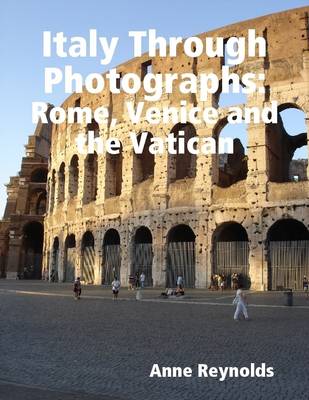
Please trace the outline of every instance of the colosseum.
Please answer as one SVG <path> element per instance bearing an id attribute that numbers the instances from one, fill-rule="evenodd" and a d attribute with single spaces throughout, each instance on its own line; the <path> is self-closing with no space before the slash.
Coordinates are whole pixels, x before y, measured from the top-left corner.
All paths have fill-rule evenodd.
<path id="1" fill-rule="evenodd" d="M 162 287 L 174 287 L 177 274 L 183 275 L 185 287 L 208 288 L 212 274 L 225 274 L 229 285 L 232 273 L 242 274 L 247 286 L 254 290 L 276 290 L 287 287 L 301 289 L 303 275 L 309 275 L 309 209 L 308 160 L 309 68 L 309 8 L 305 7 L 242 22 L 199 35 L 199 38 L 221 36 L 227 39 L 232 36 L 245 36 L 250 28 L 267 41 L 267 54 L 265 58 L 248 58 L 240 65 L 231 66 L 231 71 L 241 75 L 247 71 L 265 74 L 265 92 L 247 95 L 242 105 L 264 107 L 272 101 L 278 101 L 278 124 L 251 123 L 246 126 L 246 134 L 234 138 L 234 155 L 193 155 L 189 153 L 174 155 L 166 153 L 154 156 L 147 149 L 139 155 L 133 152 L 128 132 L 148 132 L 147 144 L 152 136 L 164 137 L 168 132 L 184 131 L 186 140 L 193 136 L 219 138 L 228 127 L 227 108 L 223 104 L 220 92 L 213 94 L 207 101 L 201 102 L 198 96 L 176 93 L 164 95 L 156 104 L 160 107 L 178 105 L 185 99 L 190 107 L 195 104 L 203 108 L 210 106 L 218 108 L 220 119 L 215 126 L 204 124 L 150 125 L 142 118 L 139 124 L 132 125 L 124 108 L 125 101 L 136 103 L 143 100 L 144 93 L 140 92 L 134 96 L 123 93 L 112 95 L 107 87 L 99 94 L 73 94 L 62 104 L 64 108 L 78 106 L 95 108 L 105 105 L 118 122 L 116 126 L 99 125 L 94 121 L 90 124 L 67 124 L 53 125 L 50 133 L 50 153 L 48 167 L 46 154 L 43 160 L 48 171 L 47 182 L 48 201 L 44 222 L 44 241 L 42 225 L 43 221 L 38 204 L 44 178 L 35 173 L 39 166 L 28 159 L 30 166 L 27 176 L 20 175 L 8 186 L 10 206 L 1 225 L 1 241 L 4 275 L 13 277 L 25 267 L 25 255 L 42 260 L 42 277 L 50 276 L 52 270 L 60 281 L 70 282 L 79 275 L 86 284 L 109 285 L 115 274 L 120 277 L 122 285 L 127 286 L 129 274 L 145 272 L 147 286 Z M 118 66 L 117 71 L 123 73 L 134 72 L 142 75 L 149 70 L 155 73 L 191 72 L 195 74 L 213 72 L 219 75 L 226 59 L 202 56 L 193 59 L 186 56 L 180 46 L 177 58 L 143 57 L 131 60 Z M 81 155 L 77 150 L 75 139 L 79 131 L 94 131 L 95 136 L 119 138 L 122 146 L 120 155 L 96 154 Z M 285 116 L 292 109 L 296 128 L 286 125 Z M 23 204 L 18 190 L 28 194 Z M 38 129 L 37 136 L 41 139 L 44 130 Z M 305 131 L 300 132 L 296 126 L 303 125 Z M 305 156 L 297 157 L 300 148 Z M 16 222 L 13 230 L 10 220 Z"/>

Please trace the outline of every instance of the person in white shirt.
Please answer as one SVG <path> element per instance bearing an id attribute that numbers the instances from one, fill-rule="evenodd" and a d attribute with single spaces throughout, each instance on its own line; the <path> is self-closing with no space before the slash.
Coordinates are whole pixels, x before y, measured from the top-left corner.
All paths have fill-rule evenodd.
<path id="1" fill-rule="evenodd" d="M 140 276 L 140 280 L 141 288 L 144 288 L 146 275 L 145 275 L 143 271 Z"/>
<path id="2" fill-rule="evenodd" d="M 112 283 L 113 300 L 116 300 L 118 297 L 118 295 L 120 288 L 121 285 L 120 282 L 116 276 Z"/>
<path id="3" fill-rule="evenodd" d="M 236 291 L 236 295 L 233 301 L 233 304 L 236 305 L 236 309 L 234 315 L 234 320 L 237 322 L 242 314 L 247 321 L 249 319 L 246 305 L 247 305 L 246 297 L 241 287 Z"/>
<path id="4" fill-rule="evenodd" d="M 177 281 L 176 283 L 178 288 L 181 289 L 183 288 L 183 277 L 180 275 L 177 276 Z"/>

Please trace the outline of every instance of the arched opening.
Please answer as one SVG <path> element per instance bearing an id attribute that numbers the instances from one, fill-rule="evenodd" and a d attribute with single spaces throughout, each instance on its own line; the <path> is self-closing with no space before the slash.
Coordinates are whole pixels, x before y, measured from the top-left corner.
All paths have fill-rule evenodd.
<path id="1" fill-rule="evenodd" d="M 59 278 L 59 238 L 57 237 L 55 237 L 53 242 L 52 251 L 51 263 L 50 268 L 49 275 L 50 281 L 54 282 L 58 282 Z"/>
<path id="2" fill-rule="evenodd" d="M 95 263 L 95 259 L 94 240 L 93 234 L 89 231 L 88 231 L 83 235 L 82 242 L 82 256 L 81 275 L 82 275 L 81 279 L 87 283 L 93 284 L 95 279 L 94 267 Z"/>
<path id="3" fill-rule="evenodd" d="M 46 198 L 47 194 L 45 189 L 34 189 L 30 194 L 28 201 L 28 214 L 33 215 L 44 215 L 46 211 Z"/>
<path id="4" fill-rule="evenodd" d="M 73 282 L 75 278 L 75 274 L 76 252 L 76 242 L 75 235 L 73 234 L 69 234 L 71 235 L 68 235 L 65 241 L 65 253 L 64 272 L 63 281 L 68 282 Z"/>
<path id="5" fill-rule="evenodd" d="M 270 228 L 267 235 L 268 257 L 268 290 L 281 290 L 285 288 L 302 289 L 302 281 L 304 276 L 309 276 L 309 232 L 305 225 L 299 221 L 292 219 L 283 219 L 274 223 Z"/>
<path id="6" fill-rule="evenodd" d="M 34 221 L 36 222 L 30 222 L 25 225 L 23 229 L 22 256 L 22 265 L 24 278 L 29 279 L 41 279 L 42 267 L 42 256 L 44 233 L 43 226 L 41 223 Z"/>
<path id="7" fill-rule="evenodd" d="M 220 122 L 215 130 L 215 134 L 217 142 L 217 146 L 220 150 L 220 144 L 227 140 L 233 140 L 233 153 L 230 154 L 226 153 L 219 154 L 218 159 L 218 180 L 217 185 L 221 187 L 228 187 L 242 180 L 246 179 L 248 171 L 247 150 L 247 136 L 246 125 L 245 123 L 237 124 L 229 124 L 226 119 Z"/>
<path id="8" fill-rule="evenodd" d="M 55 196 L 56 175 L 56 172 L 57 171 L 53 170 L 51 176 L 51 177 L 48 183 L 49 197 L 49 208 L 50 212 L 52 212 L 54 208 Z"/>
<path id="9" fill-rule="evenodd" d="M 135 234 L 132 249 L 132 265 L 131 272 L 132 274 L 140 276 L 142 272 L 145 274 L 145 286 L 153 286 L 152 271 L 153 258 L 152 239 L 152 235 L 150 230 L 147 227 L 143 226 L 138 228 Z"/>
<path id="10" fill-rule="evenodd" d="M 9 246 L 9 230 L 2 232 L 1 238 L 0 249 L 0 278 L 5 278 L 6 276 L 6 270 L 7 258 Z"/>
<path id="11" fill-rule="evenodd" d="M 308 179 L 307 174 L 308 159 L 307 132 L 305 113 L 293 104 L 283 104 L 278 107 L 278 122 L 275 124 L 266 124 L 267 153 L 268 173 L 270 181 L 275 182 L 304 181 Z"/>
<path id="12" fill-rule="evenodd" d="M 46 200 L 47 202 L 46 196 L 47 198 L 46 190 L 43 190 L 39 195 L 37 200 L 36 207 L 36 215 L 44 215 L 46 211 Z"/>
<path id="13" fill-rule="evenodd" d="M 58 176 L 58 203 L 60 203 L 64 201 L 65 195 L 65 164 L 66 163 L 62 162 L 59 169 Z"/>
<path id="14" fill-rule="evenodd" d="M 103 252 L 102 275 L 102 284 L 106 285 L 110 285 L 116 276 L 120 280 L 121 256 L 120 237 L 118 231 L 114 229 L 110 229 L 104 234 L 103 247 Z"/>
<path id="15" fill-rule="evenodd" d="M 247 232 L 241 224 L 234 222 L 227 222 L 220 225 L 215 231 L 213 235 L 213 275 L 221 275 L 225 280 L 227 287 L 232 287 L 233 276 L 234 278 L 238 285 L 242 285 L 246 288 L 249 288 L 251 284 L 249 274 L 249 245 Z"/>
<path id="16" fill-rule="evenodd" d="M 90 124 L 89 122 L 87 125 L 87 130 L 86 128 L 87 133 L 87 135 L 89 131 L 93 131 L 94 133 L 94 137 L 99 137 L 100 131 L 100 129 L 98 124 L 93 118 Z"/>
<path id="17" fill-rule="evenodd" d="M 74 155 L 71 160 L 69 170 L 69 197 L 72 198 L 76 197 L 78 193 L 78 189 L 79 171 L 79 160 L 77 155 Z"/>
<path id="18" fill-rule="evenodd" d="M 48 172 L 46 168 L 39 168 L 35 170 L 34 170 L 31 175 L 30 180 L 33 183 L 46 183 L 47 181 L 47 176 Z"/>
<path id="19" fill-rule="evenodd" d="M 119 154 L 114 154 L 106 153 L 106 161 L 107 165 L 106 170 L 106 182 L 105 184 L 106 198 L 108 198 L 121 195 L 122 187 L 122 178 L 123 158 L 122 145 L 119 151 Z"/>
<path id="20" fill-rule="evenodd" d="M 179 141 L 180 138 L 184 140 L 184 154 L 169 154 L 169 166 L 168 170 L 170 182 L 186 178 L 194 178 L 196 175 L 196 155 L 188 151 L 187 146 L 188 140 L 196 136 L 196 131 L 194 127 L 191 123 L 182 124 L 178 122 L 171 131 L 177 139 Z"/>
<path id="21" fill-rule="evenodd" d="M 176 286 L 177 276 L 181 275 L 183 278 L 185 287 L 191 288 L 195 287 L 195 235 L 191 228 L 187 225 L 181 224 L 172 228 L 169 232 L 167 238 L 167 255 L 166 278 L 166 286 L 171 288 Z"/>
<path id="22" fill-rule="evenodd" d="M 88 154 L 88 155 L 85 160 L 85 167 L 84 190 L 84 203 L 87 204 L 91 202 L 96 200 L 97 194 L 98 167 L 98 160 L 97 153 L 93 153 L 95 154 Z"/>
<path id="23" fill-rule="evenodd" d="M 138 135 L 137 140 L 138 143 L 141 143 L 141 139 L 146 135 L 146 139 L 144 145 L 143 150 L 141 154 L 136 154 L 134 151 L 133 174 L 133 183 L 136 184 L 144 181 L 154 176 L 155 159 L 154 154 L 150 154 L 149 147 L 151 144 L 151 140 L 154 136 L 149 132 L 143 132 Z"/>

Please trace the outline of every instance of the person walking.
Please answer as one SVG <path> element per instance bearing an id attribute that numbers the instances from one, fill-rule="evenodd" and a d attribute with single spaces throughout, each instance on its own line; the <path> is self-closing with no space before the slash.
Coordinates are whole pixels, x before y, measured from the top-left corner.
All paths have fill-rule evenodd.
<path id="1" fill-rule="evenodd" d="M 135 285 L 136 291 L 139 287 L 139 282 L 140 284 L 139 279 L 139 275 L 138 271 L 136 271 L 135 276 Z"/>
<path id="2" fill-rule="evenodd" d="M 112 290 L 113 296 L 113 300 L 116 300 L 118 298 L 118 294 L 120 289 L 121 284 L 117 277 L 115 275 L 115 278 L 112 283 Z"/>
<path id="3" fill-rule="evenodd" d="M 178 275 L 177 278 L 176 284 L 178 289 L 182 289 L 183 287 L 183 279 L 182 275 Z"/>
<path id="4" fill-rule="evenodd" d="M 237 289 L 236 294 L 236 295 L 233 301 L 233 305 L 236 305 L 236 309 L 234 315 L 234 319 L 235 321 L 239 321 L 240 316 L 243 315 L 246 321 L 247 320 L 249 319 L 247 309 L 247 303 L 245 294 L 243 291 L 241 286 Z"/>
<path id="5" fill-rule="evenodd" d="M 309 287 L 309 282 L 307 277 L 305 275 L 303 278 L 303 290 L 304 290 L 306 294 L 306 298 L 308 299 L 308 295 L 309 295 L 308 291 Z"/>
<path id="6" fill-rule="evenodd" d="M 140 283 L 140 287 L 143 289 L 145 285 L 145 281 L 146 277 L 145 273 L 142 271 L 142 272 L 139 279 Z"/>
<path id="7" fill-rule="evenodd" d="M 79 300 L 81 297 L 81 284 L 80 277 L 77 277 L 75 281 L 74 282 L 73 288 L 74 296 L 75 300 Z"/>

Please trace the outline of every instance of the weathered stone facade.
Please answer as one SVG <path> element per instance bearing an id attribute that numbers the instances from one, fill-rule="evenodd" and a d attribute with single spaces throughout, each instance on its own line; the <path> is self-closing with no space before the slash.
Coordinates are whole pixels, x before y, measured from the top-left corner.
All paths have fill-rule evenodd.
<path id="1" fill-rule="evenodd" d="M 43 249 L 43 223 L 47 201 L 46 186 L 48 171 L 48 162 L 50 151 L 51 123 L 47 124 L 39 123 L 33 135 L 29 136 L 28 143 L 25 147 L 26 153 L 21 162 L 21 168 L 18 176 L 11 177 L 7 189 L 8 198 L 3 218 L 0 222 L 0 263 L 1 277 L 16 278 L 17 274 L 23 274 L 25 269 L 29 270 L 24 274 L 31 278 L 41 278 L 42 253 Z"/>
<path id="2" fill-rule="evenodd" d="M 127 284 L 129 274 L 148 268 L 148 283 L 157 286 L 173 285 L 177 273 L 184 275 L 187 286 L 205 288 L 209 286 L 211 275 L 215 272 L 233 273 L 233 265 L 244 268 L 250 277 L 251 288 L 262 290 L 273 288 L 271 281 L 269 245 L 271 240 L 302 241 L 307 245 L 309 221 L 309 188 L 307 176 L 298 182 L 290 181 L 289 167 L 295 149 L 308 143 L 308 136 L 304 132 L 297 143 L 284 129 L 280 119 L 277 125 L 251 124 L 247 126 L 248 143 L 246 157 L 241 143 L 237 148 L 239 157 L 229 158 L 224 168 L 220 164 L 219 155 L 171 156 L 167 152 L 154 158 L 147 152 L 140 156 L 134 154 L 128 134 L 131 130 L 138 133 L 145 131 L 164 138 L 170 131 L 184 130 L 187 138 L 193 136 L 218 138 L 227 123 L 227 108 L 219 107 L 220 92 L 212 95 L 207 102 L 201 102 L 199 97 L 177 93 L 165 95 L 156 104 L 160 106 L 179 105 L 180 99 L 202 107 L 217 106 L 221 118 L 215 126 L 199 125 L 149 125 L 142 119 L 139 124 L 131 124 L 124 110 L 124 101 L 138 102 L 143 100 L 143 92 L 133 97 L 122 93 L 112 96 L 107 86 L 100 95 L 73 94 L 63 104 L 64 108 L 79 104 L 93 109 L 105 105 L 118 122 L 116 126 L 65 124 L 53 126 L 48 181 L 49 202 L 44 225 L 44 253 L 43 270 L 49 274 L 53 270 L 57 272 L 59 280 L 71 280 L 78 274 L 86 281 L 98 284 L 109 283 L 112 274 L 119 274 L 123 285 Z M 308 117 L 309 109 L 309 62 L 308 7 L 243 22 L 200 35 L 204 36 L 245 36 L 252 27 L 267 40 L 267 58 L 247 58 L 244 63 L 230 69 L 240 75 L 245 72 L 265 73 L 265 94 L 255 93 L 247 96 L 247 106 L 265 107 L 272 100 L 278 101 L 280 111 L 290 108 L 302 110 Z M 206 55 L 195 59 L 188 58 L 180 49 L 177 58 L 150 58 L 133 59 L 119 66 L 116 71 L 140 73 L 145 66 L 151 64 L 153 73 L 182 72 L 213 72 L 220 75 L 223 60 L 219 58 L 207 59 Z M 93 130 L 103 138 L 116 137 L 122 142 L 122 151 L 120 156 L 100 155 L 84 156 L 78 153 L 75 141 L 76 135 L 81 131 Z M 231 253 L 223 261 L 218 242 L 225 243 L 225 252 L 229 247 Z M 147 253 L 143 260 L 143 250 Z"/>

